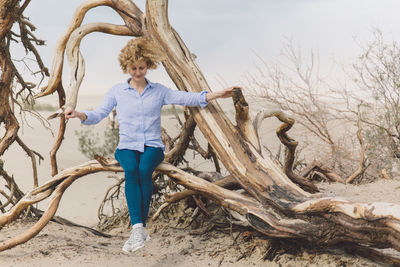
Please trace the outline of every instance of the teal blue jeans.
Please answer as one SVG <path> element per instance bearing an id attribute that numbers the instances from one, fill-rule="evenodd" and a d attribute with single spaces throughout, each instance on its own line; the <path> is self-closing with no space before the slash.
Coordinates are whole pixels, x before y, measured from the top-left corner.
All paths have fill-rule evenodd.
<path id="1" fill-rule="evenodd" d="M 145 146 L 144 152 L 126 149 L 117 149 L 115 153 L 115 157 L 118 161 L 124 170 L 125 176 L 125 194 L 132 226 L 137 223 L 141 223 L 145 226 L 148 215 L 153 189 L 152 174 L 157 166 L 161 163 L 164 158 L 164 154 L 162 149 L 153 147 Z"/>

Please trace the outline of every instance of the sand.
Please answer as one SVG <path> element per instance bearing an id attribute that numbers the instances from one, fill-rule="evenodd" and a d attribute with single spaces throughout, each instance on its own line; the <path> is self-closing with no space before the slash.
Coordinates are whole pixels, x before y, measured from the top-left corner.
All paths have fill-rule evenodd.
<path id="1" fill-rule="evenodd" d="M 263 251 L 256 249 L 251 257 L 241 257 L 249 244 L 236 245 L 232 236 L 220 233 L 210 235 L 192 235 L 190 229 L 179 229 L 160 218 L 160 221 L 151 222 L 149 228 L 152 238 L 144 248 L 134 253 L 126 254 L 121 249 L 124 242 L 129 237 L 129 229 L 119 229 L 111 232 L 112 238 L 98 237 L 81 228 L 63 226 L 59 224 L 51 222 L 33 239 L 13 249 L 0 253 L 0 266 L 167 266 L 332 266 L 380 266 L 366 260 L 346 255 L 320 254 L 286 255 L 280 256 L 273 262 L 260 260 Z M 115 181 L 112 177 L 122 174 L 100 173 L 81 178 L 65 192 L 56 215 L 64 217 L 77 223 L 92 227 L 98 223 L 97 210 L 107 188 Z M 358 202 L 373 202 L 382 201 L 400 204 L 398 196 L 400 192 L 400 180 L 396 177 L 392 180 L 379 180 L 373 183 L 355 186 L 338 184 L 321 183 L 317 185 L 327 194 L 339 196 Z M 30 147 L 43 155 L 45 159 L 39 164 L 39 185 L 51 179 L 48 153 L 55 139 L 50 132 L 43 129 L 40 122 L 30 120 L 30 127 L 26 123 L 21 130 L 21 138 Z M 4 155 L 5 166 L 16 179 L 25 193 L 33 187 L 30 161 L 19 147 L 13 145 Z M 78 150 L 78 141 L 74 131 L 82 127 L 77 120 L 69 122 L 63 145 L 58 154 L 58 162 L 61 170 L 88 161 Z M 18 221 L 0 230 L 0 241 L 8 239 L 28 229 L 34 222 Z M 274 134 L 275 124 L 263 125 L 263 138 L 272 145 L 278 142 Z M 170 129 L 174 129 L 178 123 L 171 117 L 163 117 L 163 125 Z M 50 127 L 56 132 L 58 125 L 58 119 L 50 121 Z M 100 98 L 91 98 L 86 107 L 93 107 Z M 209 165 L 195 161 L 195 166 L 207 169 Z M 105 122 L 97 126 L 100 132 L 106 126 Z M 37 206 L 44 209 L 47 203 L 45 201 Z M 43 112 L 44 117 L 49 112 Z"/>
<path id="2" fill-rule="evenodd" d="M 26 243 L 0 254 L 0 266 L 13 266 L 17 267 L 34 266 L 48 267 L 53 266 L 155 266 L 175 267 L 232 266 L 269 266 L 273 267 L 284 266 L 296 267 L 301 266 L 333 266 L 380 266 L 366 260 L 348 255 L 318 254 L 304 253 L 298 256 L 288 255 L 279 256 L 273 262 L 260 260 L 264 252 L 259 249 L 255 249 L 251 257 L 243 258 L 241 256 L 251 244 L 234 245 L 234 238 L 226 234 L 212 232 L 212 237 L 207 234 L 201 235 L 194 235 L 187 229 L 177 229 L 167 223 L 152 223 L 149 227 L 151 238 L 142 249 L 132 253 L 124 253 L 120 248 L 129 235 L 129 230 L 123 229 L 112 232 L 112 238 L 99 237 L 78 228 L 67 227 L 51 222 L 40 232 L 38 236 Z M 15 223 L 1 230 L 0 239 L 14 235 L 28 228 L 32 223 Z M 235 237 L 239 233 L 234 233 Z"/>

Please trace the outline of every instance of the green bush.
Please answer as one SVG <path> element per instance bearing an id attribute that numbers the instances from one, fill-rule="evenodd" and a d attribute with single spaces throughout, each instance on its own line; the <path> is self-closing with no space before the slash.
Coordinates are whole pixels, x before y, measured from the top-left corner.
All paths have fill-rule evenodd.
<path id="1" fill-rule="evenodd" d="M 95 154 L 104 157 L 113 155 L 116 148 L 118 144 L 119 138 L 119 133 L 118 129 L 111 127 L 107 127 L 103 133 L 103 137 L 101 139 L 99 132 L 98 133 L 92 125 L 92 127 L 84 126 L 84 129 L 80 130 L 76 130 L 75 133 L 78 137 L 79 145 L 78 149 L 83 154 L 90 159 L 94 159 Z"/>

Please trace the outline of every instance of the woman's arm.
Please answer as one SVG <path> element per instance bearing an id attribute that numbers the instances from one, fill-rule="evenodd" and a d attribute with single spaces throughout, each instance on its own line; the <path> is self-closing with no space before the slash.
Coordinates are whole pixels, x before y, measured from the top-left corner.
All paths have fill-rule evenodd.
<path id="1" fill-rule="evenodd" d="M 67 105 L 64 111 L 65 119 L 74 118 L 79 118 L 83 124 L 88 125 L 96 124 L 108 115 L 116 105 L 115 92 L 114 87 L 108 91 L 101 104 L 93 111 L 85 110 L 82 112 L 78 111 L 71 107 Z"/>
<path id="2" fill-rule="evenodd" d="M 203 91 L 200 93 L 188 92 L 176 90 L 173 90 L 164 86 L 160 85 L 160 87 L 167 91 L 165 92 L 164 100 L 163 105 L 171 104 L 175 104 L 187 106 L 201 106 L 203 109 L 207 105 L 209 101 L 218 98 L 227 98 L 232 96 L 232 93 L 235 88 L 241 88 L 237 86 L 230 87 L 220 91 L 212 92 Z"/>

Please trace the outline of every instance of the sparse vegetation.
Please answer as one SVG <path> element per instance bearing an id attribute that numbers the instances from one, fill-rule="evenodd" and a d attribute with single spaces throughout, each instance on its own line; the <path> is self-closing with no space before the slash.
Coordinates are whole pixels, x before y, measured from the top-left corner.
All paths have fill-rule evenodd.
<path id="1" fill-rule="evenodd" d="M 119 137 L 117 128 L 107 127 L 102 134 L 104 135 L 102 137 L 97 130 L 96 132 L 95 127 L 91 126 L 84 126 L 82 130 L 78 131 L 75 131 L 75 133 L 78 137 L 79 144 L 78 148 L 81 153 L 90 159 L 94 159 L 96 154 L 103 157 L 111 156 L 113 155 L 118 144 Z"/>
<path id="2" fill-rule="evenodd" d="M 358 180 L 371 181 L 379 178 L 383 169 L 394 172 L 398 169 L 400 153 L 400 47 L 395 41 L 385 42 L 381 32 L 377 30 L 373 32 L 374 40 L 363 47 L 363 52 L 356 60 L 348 74 L 353 83 L 351 88 L 342 87 L 337 89 L 321 77 L 313 52 L 310 56 L 309 64 L 307 64 L 299 51 L 295 50 L 293 44 L 289 43 L 285 45 L 283 60 L 275 65 L 263 62 L 259 75 L 251 76 L 249 86 L 253 89 L 252 97 L 258 101 L 267 101 L 273 106 L 284 111 L 296 120 L 298 127 L 296 139 L 300 141 L 300 151 L 299 157 L 309 162 L 315 158 L 323 159 L 325 163 L 343 177 L 348 177 L 359 167 L 360 145 L 357 141 L 356 130 L 360 127 L 360 136 L 365 142 L 365 159 L 363 163 L 363 171 Z M 303 162 L 297 166 L 305 167 L 307 162 Z M 361 123 L 357 126 L 358 118 Z"/>
<path id="3" fill-rule="evenodd" d="M 59 109 L 57 106 L 51 104 L 45 103 L 40 103 L 33 101 L 24 101 L 22 107 L 27 110 L 44 111 L 55 111 Z"/>

